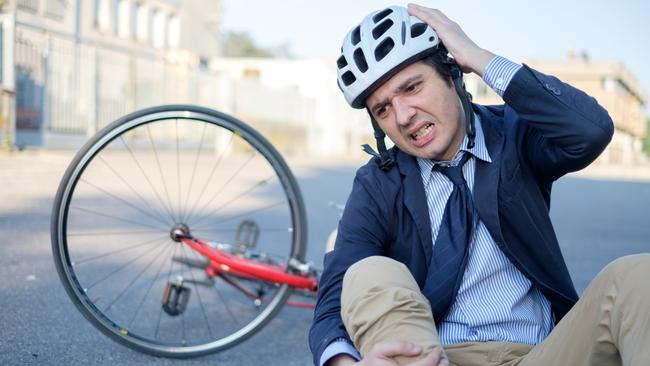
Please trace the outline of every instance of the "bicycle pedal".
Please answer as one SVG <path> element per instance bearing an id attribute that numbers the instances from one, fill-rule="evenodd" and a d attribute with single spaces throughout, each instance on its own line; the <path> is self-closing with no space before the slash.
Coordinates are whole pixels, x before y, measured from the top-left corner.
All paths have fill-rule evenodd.
<path id="1" fill-rule="evenodd" d="M 190 267 L 200 269 L 204 269 L 209 265 L 209 261 L 207 258 L 201 259 L 193 259 L 177 256 L 173 256 L 172 259 L 175 262 L 179 263 L 184 264 Z"/>
<path id="2" fill-rule="evenodd" d="M 260 229 L 256 222 L 252 220 L 244 220 L 238 225 L 237 230 L 235 236 L 235 243 L 238 244 L 241 250 L 244 251 L 249 248 L 255 248 L 260 234 Z"/>
<path id="3" fill-rule="evenodd" d="M 181 284 L 179 284 L 168 282 L 166 286 L 165 291 L 163 295 L 162 304 L 163 309 L 168 315 L 172 316 L 176 316 L 182 314 L 185 310 L 187 306 L 189 300 L 190 292 L 190 288 L 186 287 Z"/>

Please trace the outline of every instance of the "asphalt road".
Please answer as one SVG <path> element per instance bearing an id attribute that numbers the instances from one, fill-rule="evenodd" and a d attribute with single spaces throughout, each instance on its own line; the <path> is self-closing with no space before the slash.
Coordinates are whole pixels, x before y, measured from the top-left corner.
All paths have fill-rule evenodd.
<path id="1" fill-rule="evenodd" d="M 307 343 L 307 334 L 311 318 L 311 310 L 285 308 L 269 325 L 251 339 L 233 349 L 202 358 L 184 361 L 156 358 L 136 352 L 112 342 L 91 326 L 74 307 L 61 286 L 52 260 L 49 231 L 50 212 L 57 184 L 73 154 L 66 152 L 27 152 L 0 155 L 0 365 L 46 364 L 59 365 L 131 365 L 210 364 L 223 366 L 232 365 L 307 365 L 312 362 Z M 566 177 L 556 184 L 553 193 L 552 216 L 565 257 L 577 288 L 580 293 L 600 269 L 614 258 L 629 254 L 650 251 L 650 183 Z M 338 165 L 306 162 L 302 160 L 289 160 L 290 164 L 298 177 L 307 206 L 309 231 L 308 259 L 321 263 L 324 242 L 338 220 L 338 212 L 329 205 L 330 201 L 343 203 L 350 189 L 356 163 Z"/>

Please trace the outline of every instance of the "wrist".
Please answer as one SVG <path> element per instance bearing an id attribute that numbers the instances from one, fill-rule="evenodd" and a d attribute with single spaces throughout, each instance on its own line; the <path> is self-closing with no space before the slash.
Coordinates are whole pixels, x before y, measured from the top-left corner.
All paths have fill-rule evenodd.
<path id="1" fill-rule="evenodd" d="M 468 69 L 482 78 L 485 72 L 486 67 L 489 63 L 496 55 L 489 51 L 481 48 L 477 48 L 477 49 L 472 55 L 469 60 Z"/>
<path id="2" fill-rule="evenodd" d="M 347 354 L 340 354 L 338 355 L 333 357 L 329 360 L 326 362 L 324 366 L 340 366 L 353 365 L 357 363 L 356 359 Z"/>

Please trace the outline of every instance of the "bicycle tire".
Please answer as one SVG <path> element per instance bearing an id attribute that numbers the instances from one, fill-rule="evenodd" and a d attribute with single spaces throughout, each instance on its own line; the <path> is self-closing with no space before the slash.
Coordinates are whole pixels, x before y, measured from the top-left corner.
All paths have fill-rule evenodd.
<path id="1" fill-rule="evenodd" d="M 280 153 L 257 131 L 238 119 L 211 109 L 188 105 L 167 105 L 136 111 L 106 126 L 81 148 L 65 172 L 55 198 L 51 220 L 51 235 L 53 255 L 58 274 L 67 293 L 76 307 L 93 326 L 112 339 L 135 350 L 157 356 L 180 358 L 201 356 L 231 347 L 247 339 L 269 322 L 283 306 L 292 290 L 286 285 L 279 285 L 268 302 L 248 308 L 246 300 L 221 283 L 207 290 L 197 284 L 197 269 L 174 264 L 173 255 L 184 255 L 188 261 L 198 258 L 189 248 L 169 238 L 169 225 L 188 224 L 193 233 L 205 231 L 203 238 L 213 235 L 217 242 L 233 230 L 229 227 L 212 228 L 240 217 L 253 217 L 268 224 L 261 230 L 268 240 L 267 246 L 283 260 L 304 259 L 307 233 L 304 203 L 296 180 Z M 160 295 L 165 284 L 171 283 L 172 277 L 189 284 L 191 303 L 181 316 L 170 316 L 160 309 Z M 223 186 L 204 207 L 197 203 L 212 188 L 211 181 L 218 166 L 220 176 L 215 182 Z M 223 191 L 230 200 L 213 210 L 216 199 Z M 192 184 L 205 181 L 200 196 Z M 157 166 L 161 183 L 151 181 Z M 149 327 L 157 315 L 155 333 L 151 334 Z M 267 200 L 281 198 L 273 207 L 266 205 Z M 214 225 L 198 228 L 209 218 Z M 255 183 L 261 173 L 271 177 Z M 229 181 L 225 179 L 227 169 L 231 173 Z M 159 268 L 154 277 L 150 268 Z M 191 321 L 194 327 L 189 328 L 184 324 Z M 220 328 L 214 331 L 211 325 L 218 324 Z M 186 178 L 191 166 L 192 178 Z M 236 165 L 247 158 L 243 167 Z M 175 168 L 176 176 L 168 179 Z M 237 191 L 245 194 L 233 197 Z M 239 189 L 244 184 L 249 190 Z"/>

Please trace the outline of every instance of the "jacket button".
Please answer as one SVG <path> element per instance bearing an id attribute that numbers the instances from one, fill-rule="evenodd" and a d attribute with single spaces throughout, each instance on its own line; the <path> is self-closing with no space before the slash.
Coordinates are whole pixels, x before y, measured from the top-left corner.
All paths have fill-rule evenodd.
<path id="1" fill-rule="evenodd" d="M 544 87 L 548 90 L 555 94 L 556 95 L 561 95 L 561 91 L 557 87 L 553 86 L 548 83 L 544 83 Z"/>

